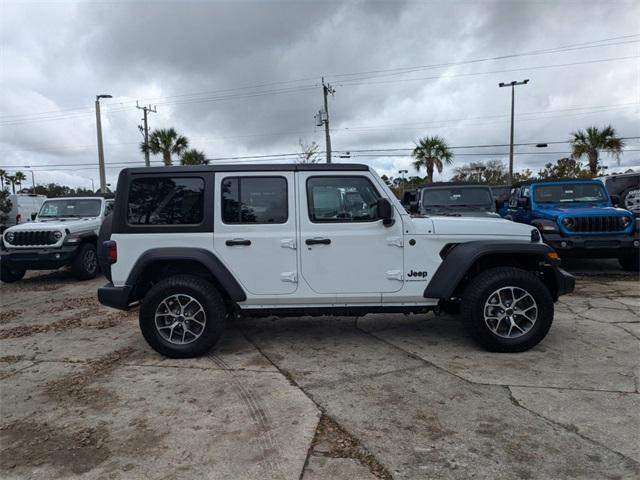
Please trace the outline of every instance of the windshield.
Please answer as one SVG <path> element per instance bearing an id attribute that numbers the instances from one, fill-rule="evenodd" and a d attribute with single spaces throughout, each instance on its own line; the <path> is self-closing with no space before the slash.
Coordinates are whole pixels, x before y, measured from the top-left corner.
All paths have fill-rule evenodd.
<path id="1" fill-rule="evenodd" d="M 538 185 L 534 187 L 534 200 L 538 203 L 554 203 L 577 202 L 605 202 L 608 200 L 604 189 L 600 184 L 594 183 L 585 183 L 583 184 L 547 185 Z"/>
<path id="2" fill-rule="evenodd" d="M 101 200 L 97 199 L 62 199 L 58 200 L 48 200 L 44 202 L 38 216 L 40 218 L 82 217 L 95 217 L 100 215 Z"/>
<path id="3" fill-rule="evenodd" d="M 429 208 L 444 208 L 467 207 L 484 207 L 493 208 L 492 199 L 489 189 L 480 187 L 476 188 L 457 188 L 453 188 L 425 189 L 423 192 L 422 205 Z"/>

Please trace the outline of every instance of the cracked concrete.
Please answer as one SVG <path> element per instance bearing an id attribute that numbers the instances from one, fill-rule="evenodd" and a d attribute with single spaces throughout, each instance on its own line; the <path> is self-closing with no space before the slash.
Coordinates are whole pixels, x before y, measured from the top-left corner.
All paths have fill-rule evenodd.
<path id="1" fill-rule="evenodd" d="M 64 272 L 30 274 L 24 282 L 0 286 L 0 333 L 28 326 L 26 335 L 0 339 L 0 475 L 4 478 L 177 478 L 295 479 L 300 480 L 397 478 L 588 479 L 623 479 L 640 477 L 640 316 L 640 284 L 636 278 L 599 271 L 579 277 L 576 292 L 556 303 L 556 319 L 548 337 L 533 350 L 519 354 L 498 354 L 482 351 L 468 337 L 459 318 L 448 316 L 369 315 L 359 318 L 244 319 L 233 324 L 210 355 L 194 360 L 165 359 L 149 349 L 138 331 L 137 316 L 100 307 L 92 296 L 103 279 L 77 283 Z M 336 422 L 329 435 L 319 424 L 321 413 Z M 57 321 L 55 330 L 41 328 Z"/>

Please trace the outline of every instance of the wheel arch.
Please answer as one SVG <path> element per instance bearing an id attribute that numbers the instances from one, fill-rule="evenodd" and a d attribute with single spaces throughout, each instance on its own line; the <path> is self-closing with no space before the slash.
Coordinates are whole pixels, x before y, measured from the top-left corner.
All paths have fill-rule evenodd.
<path id="1" fill-rule="evenodd" d="M 448 245 L 442 250 L 443 260 L 424 291 L 424 298 L 436 298 L 446 301 L 459 296 L 464 288 L 475 276 L 489 268 L 504 266 L 511 266 L 536 273 L 549 290 L 555 301 L 561 293 L 561 289 L 553 269 L 559 264 L 559 260 L 549 257 L 548 253 L 555 253 L 552 248 L 545 244 L 520 241 L 516 242 L 480 241 L 473 241 L 459 244 Z"/>
<path id="2" fill-rule="evenodd" d="M 128 276 L 125 284 L 133 287 L 131 302 L 143 298 L 152 285 L 158 281 L 169 276 L 185 274 L 193 275 L 205 278 L 213 283 L 227 303 L 234 303 L 246 300 L 246 294 L 240 285 L 223 263 L 210 251 L 199 248 L 177 247 L 168 247 L 147 250 L 138 259 Z"/>

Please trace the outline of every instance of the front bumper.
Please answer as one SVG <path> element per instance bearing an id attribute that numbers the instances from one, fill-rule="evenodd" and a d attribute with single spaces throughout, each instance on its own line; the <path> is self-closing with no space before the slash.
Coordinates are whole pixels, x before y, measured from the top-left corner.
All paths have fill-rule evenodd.
<path id="1" fill-rule="evenodd" d="M 7 248 L 0 249 L 0 262 L 4 263 L 13 267 L 29 270 L 45 270 L 54 269 L 71 264 L 78 248 L 78 245 L 73 245 L 54 248 L 5 249 Z"/>
<path id="2" fill-rule="evenodd" d="M 555 280 L 557 297 L 568 294 L 574 291 L 575 285 L 575 277 L 563 269 L 559 267 L 553 267 L 553 271 Z"/>
<path id="3" fill-rule="evenodd" d="M 124 310 L 128 310 L 130 305 L 130 300 L 132 287 L 127 285 L 120 287 L 116 287 L 111 283 L 109 283 L 102 287 L 98 288 L 98 299 L 101 304 L 113 308 Z"/>
<path id="4" fill-rule="evenodd" d="M 639 250 L 640 238 L 638 233 L 627 235 L 585 236 L 565 236 L 555 233 L 542 233 L 543 241 L 550 246 L 562 257 L 616 258 L 630 253 L 634 250 Z"/>

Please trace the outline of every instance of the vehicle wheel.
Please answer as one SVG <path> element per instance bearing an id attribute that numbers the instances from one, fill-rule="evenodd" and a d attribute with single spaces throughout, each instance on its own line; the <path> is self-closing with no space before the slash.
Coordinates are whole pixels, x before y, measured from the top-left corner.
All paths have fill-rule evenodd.
<path id="1" fill-rule="evenodd" d="M 0 280 L 5 283 L 10 283 L 15 282 L 20 280 L 25 276 L 26 270 L 21 268 L 11 267 L 2 264 L 0 267 Z"/>
<path id="2" fill-rule="evenodd" d="M 83 243 L 79 249 L 71 265 L 72 274 L 77 278 L 81 280 L 86 280 L 95 278 L 99 270 L 96 248 L 92 243 Z"/>
<path id="3" fill-rule="evenodd" d="M 540 342 L 547 334 L 553 321 L 554 309 L 552 296 L 543 282 L 531 273 L 514 267 L 499 267 L 490 269 L 473 278 L 464 291 L 462 307 L 462 313 L 465 324 L 473 338 L 490 351 L 503 352 L 518 352 L 528 350 Z"/>
<path id="4" fill-rule="evenodd" d="M 626 209 L 632 212 L 636 213 L 640 213 L 640 188 L 632 187 L 622 193 L 621 198 L 621 206 Z"/>
<path id="5" fill-rule="evenodd" d="M 139 314 L 139 323 L 143 336 L 152 348 L 163 355 L 174 358 L 189 358 L 201 356 L 213 347 L 223 333 L 226 314 L 226 307 L 222 298 L 216 288 L 209 282 L 199 277 L 187 275 L 177 275 L 165 279 L 154 285 L 143 299 Z"/>
<path id="6" fill-rule="evenodd" d="M 636 272 L 640 271 L 640 253 L 636 250 L 635 252 L 619 257 L 618 261 L 623 270 Z"/>

